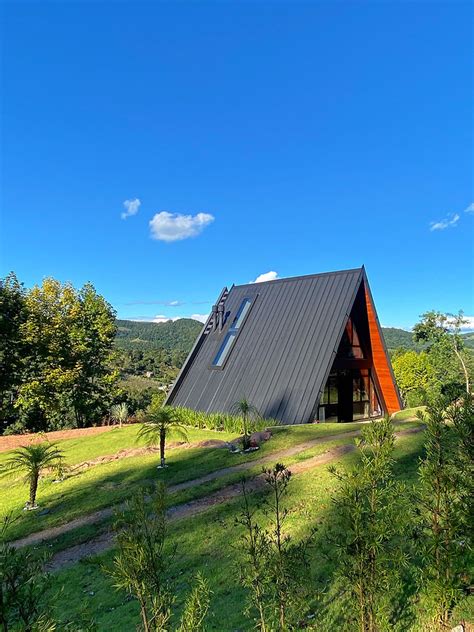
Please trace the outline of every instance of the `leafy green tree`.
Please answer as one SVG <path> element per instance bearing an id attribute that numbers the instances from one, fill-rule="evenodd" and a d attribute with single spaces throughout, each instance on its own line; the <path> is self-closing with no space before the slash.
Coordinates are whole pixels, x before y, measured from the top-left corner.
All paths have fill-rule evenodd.
<path id="1" fill-rule="evenodd" d="M 418 507 L 418 526 L 419 530 L 418 545 L 421 561 L 419 577 L 418 609 L 421 629 L 433 630 L 444 629 L 448 624 L 453 607 L 462 599 L 470 583 L 470 552 L 472 548 L 472 499 L 474 495 L 472 468 L 474 453 L 473 447 L 474 411 L 472 399 L 467 396 L 462 403 L 446 405 L 446 400 L 439 399 L 431 404 L 425 413 L 419 413 L 419 417 L 426 424 L 425 455 L 419 468 Z"/>
<path id="2" fill-rule="evenodd" d="M 26 506 L 30 509 L 37 508 L 36 499 L 39 479 L 42 472 L 47 468 L 52 468 L 61 473 L 64 468 L 64 457 L 63 453 L 55 444 L 45 442 L 21 447 L 13 451 L 10 456 L 1 467 L 0 471 L 2 475 L 15 472 L 25 472 L 25 480 L 29 486 L 29 500 Z"/>
<path id="3" fill-rule="evenodd" d="M 464 380 L 466 393 L 470 393 L 470 379 L 469 361 L 465 351 L 461 333 L 461 326 L 467 322 L 462 311 L 455 315 L 432 311 L 423 314 L 419 323 L 413 327 L 413 336 L 415 341 L 427 343 L 430 355 L 439 367 L 441 382 L 446 382 L 449 366 L 449 359 L 453 359 L 457 365 L 456 377 Z"/>
<path id="4" fill-rule="evenodd" d="M 21 333 L 21 328 L 27 317 L 25 302 L 25 290 L 13 272 L 0 281 L 0 422 L 4 427 L 13 422 L 16 417 L 14 405 L 23 376 L 24 365 L 23 360 L 27 350 L 27 346 Z M 0 425 L 0 432 L 4 429 Z"/>
<path id="5" fill-rule="evenodd" d="M 419 353 L 410 349 L 409 351 L 401 351 L 395 354 L 392 360 L 392 366 L 399 389 L 406 404 L 410 406 L 414 406 L 424 404 L 429 395 L 439 389 L 439 385 L 428 353 L 423 351 Z"/>
<path id="6" fill-rule="evenodd" d="M 20 326 L 20 333 L 28 348 L 28 352 L 24 359 L 24 370 L 15 405 L 22 415 L 34 421 L 34 430 L 44 430 L 71 425 L 80 427 L 98 420 L 104 415 L 111 402 L 111 391 L 117 375 L 110 367 L 108 362 L 115 334 L 115 315 L 109 304 L 87 283 L 79 292 L 71 286 L 49 278 L 44 280 L 41 286 L 36 286 L 25 294 L 26 319 Z"/>
<path id="7" fill-rule="evenodd" d="M 111 407 L 110 414 L 111 419 L 115 422 L 119 424 L 120 428 L 121 426 L 128 421 L 129 415 L 127 404 L 121 403 L 122 404 L 117 404 Z"/>
<path id="8" fill-rule="evenodd" d="M 142 417 L 143 422 L 137 436 L 138 440 L 144 440 L 149 447 L 159 445 L 160 449 L 160 467 L 165 468 L 165 458 L 166 439 L 171 431 L 181 437 L 183 441 L 187 441 L 187 434 L 186 429 L 179 421 L 173 408 L 168 406 L 162 406 L 161 401 L 157 398 L 153 397 L 152 402 Z"/>
<path id="9" fill-rule="evenodd" d="M 243 397 L 231 406 L 231 413 L 242 418 L 243 446 L 245 450 L 249 445 L 249 424 L 252 419 L 261 417 L 257 408 L 244 397 Z"/>
<path id="10" fill-rule="evenodd" d="M 167 543 L 166 500 L 165 487 L 160 485 L 154 490 L 143 490 L 127 502 L 125 508 L 117 513 L 115 523 L 117 552 L 114 557 L 112 567 L 105 567 L 105 572 L 113 579 L 115 588 L 128 592 L 139 603 L 141 619 L 141 629 L 147 632 L 165 632 L 170 629 L 173 605 L 175 601 L 174 585 L 172 579 L 172 564 L 175 550 Z M 203 622 L 209 606 L 210 593 L 206 581 L 199 575 L 195 587 L 187 599 L 179 628 L 183 632 L 203 630 Z M 149 495 L 150 502 L 146 503 Z"/>
<path id="11" fill-rule="evenodd" d="M 393 473 L 393 460 L 394 434 L 391 422 L 387 419 L 377 422 L 373 422 L 364 429 L 358 445 L 359 449 L 360 465 L 351 471 L 340 471 L 331 466 L 331 471 L 340 484 L 337 495 L 333 500 L 337 522 L 333 527 L 330 539 L 335 548 L 335 570 L 332 585 L 328 592 L 328 607 L 326 615 L 329 622 L 336 627 L 342 625 L 343 629 L 357 629 L 361 632 L 376 632 L 393 629 L 395 613 L 400 595 L 401 573 L 407 566 L 408 561 L 403 541 L 409 521 L 409 510 L 405 500 L 406 492 L 405 486 L 395 480 Z"/>

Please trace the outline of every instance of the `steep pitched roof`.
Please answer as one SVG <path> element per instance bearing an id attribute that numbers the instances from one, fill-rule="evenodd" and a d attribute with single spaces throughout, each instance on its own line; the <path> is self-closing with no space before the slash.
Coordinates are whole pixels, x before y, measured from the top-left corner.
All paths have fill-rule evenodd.
<path id="1" fill-rule="evenodd" d="M 206 324 L 167 399 L 168 404 L 187 407 L 208 412 L 228 411 L 233 403 L 244 396 L 265 416 L 279 419 L 287 423 L 300 423 L 308 421 L 314 412 L 314 407 L 327 378 L 356 295 L 365 275 L 363 268 L 283 279 L 256 284 L 233 286 L 226 297 L 225 308 L 228 315 L 222 333 Z M 223 368 L 213 368 L 212 363 L 243 299 L 252 298 L 250 311 L 240 330 Z"/>

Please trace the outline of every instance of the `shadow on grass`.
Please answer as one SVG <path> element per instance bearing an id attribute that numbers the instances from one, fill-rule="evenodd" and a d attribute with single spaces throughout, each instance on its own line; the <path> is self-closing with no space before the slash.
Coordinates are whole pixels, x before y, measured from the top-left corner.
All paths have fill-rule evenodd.
<path id="1" fill-rule="evenodd" d="M 200 570 L 208 580 L 213 591 L 208 629 L 222 632 L 234 630 L 251 630 L 254 624 L 242 615 L 247 594 L 240 586 L 238 580 L 238 565 L 241 559 L 240 539 L 243 529 L 234 523 L 241 506 L 241 499 L 234 499 L 211 508 L 204 513 L 191 518 L 181 520 L 170 525 L 170 543 L 177 546 L 177 554 L 172 568 L 178 594 L 177 607 L 181 607 L 184 596 L 195 573 Z M 338 515 L 331 500 L 337 493 L 335 480 L 327 471 L 326 465 L 293 477 L 290 483 L 289 494 L 285 504 L 290 509 L 287 528 L 296 541 L 307 534 L 314 526 L 318 527 L 310 553 L 311 571 L 310 581 L 314 599 L 308 602 L 307 612 L 301 614 L 303 618 L 309 613 L 316 613 L 313 624 L 321 613 L 321 604 L 317 597 L 332 587 L 335 566 L 334 553 L 328 539 L 328 532 L 338 521 Z M 124 594 L 115 591 L 94 560 L 80 563 L 74 567 L 60 572 L 54 578 L 55 586 L 63 586 L 63 603 L 58 605 L 63 619 L 73 620 L 84 599 L 95 613 L 100 629 L 129 630 L 138 622 L 136 605 L 128 600 Z M 408 483 L 413 483 L 419 457 L 422 455 L 422 433 L 401 439 L 396 445 L 395 455 L 396 461 L 395 472 Z M 337 461 L 340 468 L 355 467 L 358 461 L 358 453 L 351 453 Z M 252 506 L 260 509 L 269 495 L 266 489 L 252 493 Z M 113 550 L 99 557 L 101 562 L 110 563 L 113 555 Z M 404 598 L 409 599 L 412 589 L 408 582 Z M 262 516 L 262 525 L 267 524 Z"/>

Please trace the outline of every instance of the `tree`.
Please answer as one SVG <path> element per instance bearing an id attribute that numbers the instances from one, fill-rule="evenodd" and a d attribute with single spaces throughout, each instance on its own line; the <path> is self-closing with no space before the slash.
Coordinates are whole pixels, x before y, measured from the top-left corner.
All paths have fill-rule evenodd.
<path id="1" fill-rule="evenodd" d="M 142 628 L 145 632 L 164 632 L 169 629 L 175 597 L 172 579 L 172 563 L 174 556 L 174 549 L 167 543 L 166 498 L 164 485 L 159 485 L 153 490 L 142 490 L 126 503 L 125 508 L 117 513 L 115 523 L 117 552 L 114 557 L 112 567 L 104 567 L 105 572 L 114 580 L 114 586 L 129 593 L 139 603 Z M 180 632 L 200 632 L 209 606 L 210 592 L 206 582 L 201 575 L 186 602 L 179 628 Z M 150 499 L 149 505 L 147 501 L 148 495 Z"/>
<path id="2" fill-rule="evenodd" d="M 112 401 L 112 388 L 118 374 L 109 367 L 109 358 L 115 334 L 115 313 L 109 304 L 96 293 L 92 285 L 86 284 L 81 290 L 77 290 L 70 284 L 62 284 L 51 277 L 43 281 L 42 285 L 33 287 L 25 296 L 26 319 L 20 324 L 20 333 L 28 351 L 22 360 L 24 368 L 21 382 L 14 405 L 21 415 L 31 423 L 33 430 L 45 430 L 67 426 L 83 427 L 87 422 L 99 421 Z"/>
<path id="3" fill-rule="evenodd" d="M 0 280 L 0 421 L 6 426 L 15 420 L 14 404 L 23 375 L 23 359 L 26 353 L 27 346 L 21 334 L 21 327 L 26 320 L 27 315 L 25 303 L 25 290 L 13 272 L 4 279 Z"/>
<path id="4" fill-rule="evenodd" d="M 245 450 L 249 445 L 249 434 L 248 436 L 249 423 L 251 419 L 260 417 L 260 414 L 255 406 L 250 403 L 245 397 L 243 397 L 231 406 L 231 413 L 242 418 L 243 444 Z"/>
<path id="5" fill-rule="evenodd" d="M 187 435 L 185 427 L 179 422 L 173 408 L 168 406 L 162 406 L 159 399 L 153 396 L 152 402 L 142 417 L 143 422 L 137 436 L 138 440 L 143 439 L 149 447 L 155 446 L 159 444 L 160 450 L 160 467 L 165 468 L 165 454 L 166 438 L 172 430 L 185 441 L 187 441 Z"/>
<path id="6" fill-rule="evenodd" d="M 430 393 L 434 392 L 439 387 L 431 361 L 428 353 L 424 351 L 418 353 L 413 350 L 396 352 L 392 360 L 392 365 L 397 384 L 399 388 L 405 403 L 410 406 L 414 406 L 423 404 Z"/>
<path id="7" fill-rule="evenodd" d="M 122 428 L 122 424 L 127 422 L 129 416 L 127 404 L 123 403 L 119 404 L 113 405 L 110 411 L 110 415 L 113 421 L 120 424 L 118 425 Z"/>
<path id="8" fill-rule="evenodd" d="M 425 437 L 425 455 L 419 467 L 418 508 L 418 548 L 421 559 L 420 572 L 418 578 L 418 605 L 420 622 L 430 630 L 443 629 L 447 626 L 453 608 L 461 599 L 469 584 L 469 551 L 472 546 L 472 500 L 474 493 L 472 478 L 474 410 L 471 397 L 466 397 L 463 402 L 446 405 L 446 401 L 441 398 L 429 405 L 426 412 L 418 415 L 426 426 Z"/>
<path id="9" fill-rule="evenodd" d="M 443 354 L 443 351 L 449 350 L 455 357 L 464 379 L 466 392 L 470 395 L 470 378 L 468 364 L 464 354 L 464 347 L 462 339 L 460 335 L 462 325 L 467 322 L 461 310 L 457 315 L 443 313 L 435 311 L 430 311 L 423 314 L 420 323 L 416 324 L 413 329 L 414 340 L 418 342 L 426 342 L 429 346 L 429 352 L 435 357 Z M 446 363 L 441 357 L 441 371 L 443 376 L 446 376 Z"/>
<path id="10" fill-rule="evenodd" d="M 36 499 L 38 484 L 41 473 L 47 468 L 52 468 L 61 471 L 64 467 L 64 456 L 62 451 L 57 448 L 55 444 L 44 442 L 42 443 L 24 446 L 14 450 L 1 469 L 2 474 L 6 474 L 10 472 L 25 472 L 25 480 L 29 485 L 29 500 L 25 506 L 29 509 L 37 509 Z"/>
<path id="11" fill-rule="evenodd" d="M 335 570 L 332 585 L 328 593 L 328 603 L 327 616 L 335 627 L 342 624 L 345 629 L 357 629 L 361 632 L 376 632 L 393 629 L 393 619 L 399 595 L 401 573 L 407 565 L 407 556 L 402 541 L 408 524 L 409 509 L 404 500 L 406 492 L 405 487 L 393 478 L 393 458 L 394 434 L 391 422 L 387 418 L 378 422 L 373 422 L 364 429 L 359 444 L 360 465 L 352 471 L 339 471 L 334 467 L 329 468 L 340 484 L 338 495 L 333 499 L 337 523 L 333 527 L 329 538 L 335 549 Z"/>
<path id="12" fill-rule="evenodd" d="M 45 632 L 53 631 L 55 626 L 48 616 L 49 604 L 45 597 L 49 582 L 48 574 L 44 572 L 45 558 L 37 555 L 29 549 L 16 549 L 5 540 L 12 521 L 10 516 L 6 516 L 0 529 L 0 629 L 4 632 L 21 629 L 26 631 Z"/>
<path id="13" fill-rule="evenodd" d="M 291 537 L 283 532 L 283 526 L 289 511 L 282 505 L 286 495 L 291 473 L 283 464 L 277 463 L 273 468 L 262 470 L 269 494 L 265 512 L 270 521 L 271 527 L 267 529 L 262 528 L 254 519 L 244 481 L 242 482 L 244 501 L 241 513 L 236 522 L 244 527 L 245 532 L 242 538 L 243 560 L 241 566 L 241 584 L 250 591 L 249 603 L 245 612 L 249 616 L 256 612 L 257 626 L 260 632 L 283 631 L 297 628 L 306 601 L 308 584 L 308 566 L 306 552 L 312 538 L 312 534 L 297 544 L 293 543 Z"/>

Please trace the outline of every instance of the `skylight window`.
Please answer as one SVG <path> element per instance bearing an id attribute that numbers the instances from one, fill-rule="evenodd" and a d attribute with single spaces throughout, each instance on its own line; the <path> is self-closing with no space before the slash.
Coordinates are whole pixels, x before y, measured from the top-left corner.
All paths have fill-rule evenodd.
<path id="1" fill-rule="evenodd" d="M 238 332 L 248 313 L 252 302 L 250 298 L 245 298 L 242 302 L 232 323 L 226 335 L 212 364 L 215 367 L 222 367 L 236 339 Z"/>

